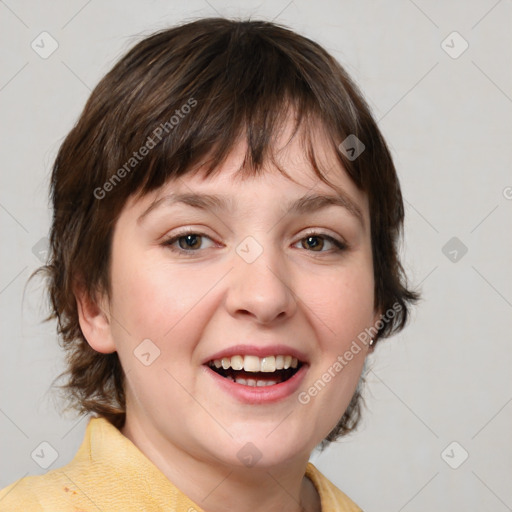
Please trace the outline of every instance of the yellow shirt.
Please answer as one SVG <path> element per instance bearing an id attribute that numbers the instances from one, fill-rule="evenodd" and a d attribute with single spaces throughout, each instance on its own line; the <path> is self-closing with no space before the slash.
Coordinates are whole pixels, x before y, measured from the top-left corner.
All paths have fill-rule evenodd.
<path id="1" fill-rule="evenodd" d="M 75 457 L 68 465 L 42 475 L 23 478 L 0 491 L 0 512 L 22 511 L 27 512 L 45 511 L 52 512 L 121 512 L 134 511 L 159 512 L 201 512 L 201 508 L 175 487 L 153 463 L 127 438 L 104 418 L 90 419 L 83 442 Z M 317 470 L 312 464 L 308 463 L 306 475 L 313 483 L 320 495 L 322 512 L 362 512 L 356 505 Z"/>

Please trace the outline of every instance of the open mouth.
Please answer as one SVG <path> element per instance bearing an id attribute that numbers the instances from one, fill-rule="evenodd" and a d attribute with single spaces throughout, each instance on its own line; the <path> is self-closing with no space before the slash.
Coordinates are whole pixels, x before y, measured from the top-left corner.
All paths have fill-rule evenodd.
<path id="1" fill-rule="evenodd" d="M 267 356 L 262 358 L 251 355 L 235 355 L 235 356 L 218 359 L 208 362 L 208 366 L 219 375 L 238 384 L 253 387 L 261 387 L 277 385 L 288 380 L 295 375 L 304 364 L 296 358 L 289 355 Z"/>

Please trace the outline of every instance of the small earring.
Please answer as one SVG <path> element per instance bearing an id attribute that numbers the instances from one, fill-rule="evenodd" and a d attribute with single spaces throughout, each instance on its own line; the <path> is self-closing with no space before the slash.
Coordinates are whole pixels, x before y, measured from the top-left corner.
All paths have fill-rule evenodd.
<path id="1" fill-rule="evenodd" d="M 375 341 L 373 338 L 372 338 L 369 343 L 369 346 L 372 347 Z"/>

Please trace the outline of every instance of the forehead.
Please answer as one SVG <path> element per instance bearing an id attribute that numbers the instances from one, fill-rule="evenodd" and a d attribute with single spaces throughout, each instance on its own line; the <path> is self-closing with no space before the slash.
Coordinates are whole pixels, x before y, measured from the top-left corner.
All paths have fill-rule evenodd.
<path id="1" fill-rule="evenodd" d="M 369 223 L 369 209 L 366 194 L 358 188 L 344 168 L 336 153 L 336 149 L 320 123 L 311 123 L 306 130 L 305 124 L 296 131 L 293 119 L 288 119 L 274 143 L 268 157 L 261 167 L 256 169 L 247 164 L 248 141 L 242 139 L 234 143 L 227 156 L 221 164 L 210 170 L 205 163 L 197 165 L 180 177 L 169 180 L 161 187 L 146 194 L 132 197 L 124 207 L 134 208 L 143 214 L 158 207 L 162 203 L 176 196 L 188 196 L 188 200 L 194 201 L 200 194 L 219 197 L 224 209 L 235 204 L 245 194 L 251 197 L 272 195 L 276 201 L 285 200 L 285 196 L 298 198 L 325 197 L 340 199 L 342 204 L 358 216 L 363 224 Z"/>
<path id="2" fill-rule="evenodd" d="M 190 213 L 202 211 L 211 212 L 219 221 L 223 218 L 237 219 L 243 223 L 252 222 L 263 223 L 267 222 L 274 227 L 285 219 L 302 218 L 322 212 L 330 211 L 329 218 L 334 219 L 333 215 L 350 220 L 349 225 L 368 236 L 370 223 L 367 206 L 363 199 L 356 199 L 339 185 L 334 189 L 315 177 L 307 176 L 312 182 L 306 184 L 290 180 L 280 173 L 267 171 L 257 176 L 252 175 L 240 181 L 236 171 L 224 169 L 212 177 L 189 176 L 169 183 L 157 192 L 154 198 L 146 197 L 134 205 L 125 218 L 131 224 L 134 219 L 139 226 L 145 226 L 148 218 L 162 221 L 173 212 L 180 216 L 186 211 Z"/>

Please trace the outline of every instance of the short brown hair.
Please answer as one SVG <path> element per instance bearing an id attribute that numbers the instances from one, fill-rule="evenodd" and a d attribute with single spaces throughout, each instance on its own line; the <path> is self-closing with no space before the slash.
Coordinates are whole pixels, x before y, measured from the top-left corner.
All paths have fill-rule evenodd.
<path id="1" fill-rule="evenodd" d="M 117 354 L 99 354 L 89 346 L 80 328 L 74 292 L 79 281 L 92 298 L 98 290 L 110 294 L 109 269 L 113 228 L 127 199 L 136 194 L 143 195 L 186 173 L 199 164 L 206 165 L 207 173 L 213 173 L 241 137 L 248 141 L 243 172 L 257 172 L 272 154 L 272 147 L 282 122 L 293 109 L 297 130 L 312 118 L 320 121 L 340 161 L 358 188 L 366 192 L 369 200 L 375 285 L 375 308 L 383 312 L 398 303 L 400 312 L 381 327 L 376 338 L 382 338 L 402 329 L 407 320 L 409 305 L 418 295 L 406 287 L 405 277 L 396 251 L 404 216 L 403 202 L 395 168 L 385 142 L 360 92 L 341 66 L 318 44 L 284 27 L 266 21 L 237 21 L 219 18 L 199 20 L 159 32 L 141 41 L 122 58 L 94 89 L 77 123 L 61 145 L 52 173 L 51 192 L 54 213 L 50 237 L 50 260 L 43 269 L 48 276 L 53 318 L 57 318 L 59 335 L 68 355 L 66 390 L 71 401 L 82 413 L 94 413 L 104 417 L 120 428 L 126 418 L 123 373 Z M 336 427 L 326 439 L 326 443 L 351 430 L 360 416 L 360 401 L 358 392 Z M 336 148 L 349 136 L 356 136 L 366 149 L 356 158 Z M 304 145 L 317 176 L 329 183 L 316 161 L 310 138 Z M 142 157 L 142 147 L 150 148 Z"/>

